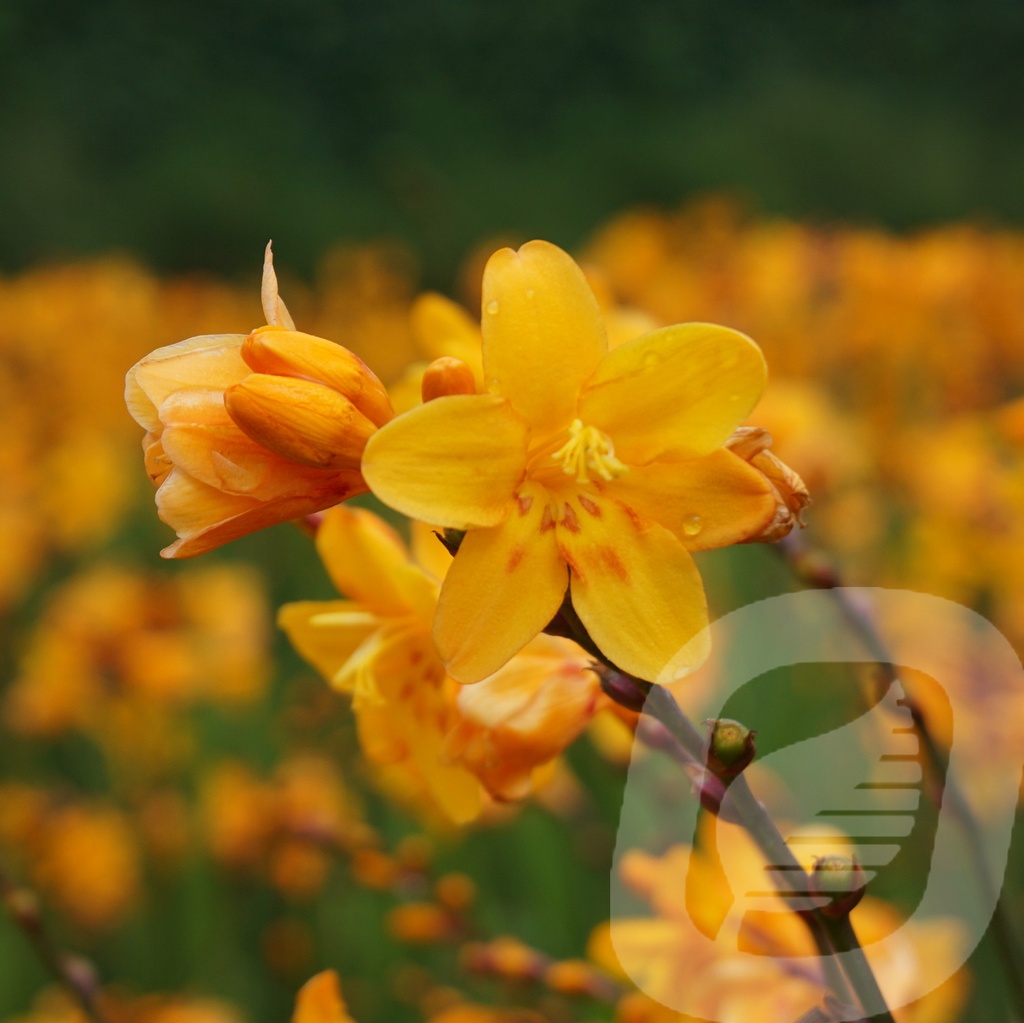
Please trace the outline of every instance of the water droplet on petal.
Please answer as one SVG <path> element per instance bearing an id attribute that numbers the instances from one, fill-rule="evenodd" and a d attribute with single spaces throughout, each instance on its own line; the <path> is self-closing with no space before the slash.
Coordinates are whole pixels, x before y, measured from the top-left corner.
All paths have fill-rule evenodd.
<path id="1" fill-rule="evenodd" d="M 682 528 L 685 535 L 692 537 L 700 533 L 703 527 L 703 521 L 701 516 L 695 514 L 689 516 L 684 520 Z"/>
<path id="2" fill-rule="evenodd" d="M 492 300 L 487 303 L 486 308 L 487 313 L 491 315 L 497 314 L 499 310 L 499 304 L 497 300 Z"/>

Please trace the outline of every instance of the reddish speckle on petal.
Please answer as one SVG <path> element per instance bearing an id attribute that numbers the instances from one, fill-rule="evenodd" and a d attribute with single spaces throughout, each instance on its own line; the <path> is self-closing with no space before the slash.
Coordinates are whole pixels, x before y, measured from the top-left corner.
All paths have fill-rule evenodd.
<path id="1" fill-rule="evenodd" d="M 621 581 L 628 581 L 628 572 L 617 551 L 613 547 L 607 546 L 599 548 L 599 555 L 604 566 Z"/>
<path id="2" fill-rule="evenodd" d="M 547 505 L 544 511 L 540 527 L 540 532 L 543 533 L 555 527 L 555 520 L 550 505 Z"/>
<path id="3" fill-rule="evenodd" d="M 585 576 L 579 564 L 573 557 L 569 550 L 562 545 L 559 545 L 559 552 L 561 557 L 567 565 L 572 575 L 578 578 L 581 582 L 585 582 Z"/>
<path id="4" fill-rule="evenodd" d="M 634 528 L 640 531 L 644 528 L 644 521 L 641 515 L 633 508 L 626 504 L 620 504 Z"/>
<path id="5" fill-rule="evenodd" d="M 567 502 L 564 505 L 564 510 L 561 524 L 572 533 L 580 533 L 580 527 L 578 519 L 572 505 Z"/>
<path id="6" fill-rule="evenodd" d="M 519 565 L 523 558 L 525 553 L 525 548 L 521 545 L 517 545 L 512 551 L 506 565 L 506 571 L 510 573 L 514 572 Z"/>
<path id="7" fill-rule="evenodd" d="M 528 494 L 526 495 L 517 494 L 516 499 L 518 506 L 520 515 L 525 516 L 529 511 L 532 506 L 534 500 L 533 496 Z"/>
<path id="8" fill-rule="evenodd" d="M 580 493 L 578 497 L 579 502 L 583 509 L 593 516 L 600 517 L 601 510 L 598 504 L 585 494 Z"/>

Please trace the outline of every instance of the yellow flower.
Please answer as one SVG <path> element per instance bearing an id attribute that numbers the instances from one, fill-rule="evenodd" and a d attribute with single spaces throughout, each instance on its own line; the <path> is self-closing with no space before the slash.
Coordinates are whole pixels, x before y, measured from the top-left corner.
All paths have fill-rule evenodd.
<path id="1" fill-rule="evenodd" d="M 539 637 L 494 675 L 471 687 L 460 687 L 446 672 L 430 637 L 440 585 L 421 565 L 431 561 L 439 577 L 448 565 L 430 556 L 439 552 L 449 565 L 452 561 L 433 536 L 417 538 L 431 543 L 414 562 L 393 530 L 369 511 L 338 507 L 327 513 L 317 535 L 317 547 L 336 586 L 350 601 L 292 603 L 282 608 L 278 620 L 299 652 L 339 690 L 352 694 L 362 748 L 376 763 L 399 765 L 453 821 L 473 819 L 481 807 L 480 783 L 496 798 L 506 800 L 525 798 L 534 787 L 534 770 L 558 757 L 606 702 L 586 655 L 572 642 L 554 637 Z"/>
<path id="2" fill-rule="evenodd" d="M 478 780 L 462 766 L 448 763 L 442 752 L 444 738 L 456 721 L 454 697 L 457 686 L 446 674 L 432 644 L 431 629 L 438 584 L 410 560 L 404 545 L 392 528 L 368 511 L 340 506 L 328 511 L 317 533 L 317 549 L 336 587 L 348 600 L 291 603 L 280 608 L 279 623 L 299 652 L 337 689 L 352 695 L 362 749 L 370 759 L 383 764 L 401 763 L 453 821 L 471 820 L 479 810 L 480 794 Z"/>
<path id="3" fill-rule="evenodd" d="M 131 415 L 148 431 L 143 442 L 147 470 L 158 489 L 156 501 L 160 518 L 175 529 L 180 539 L 162 552 L 165 557 L 190 557 L 257 530 L 326 508 L 366 489 L 358 467 L 367 437 L 393 414 L 384 387 L 361 361 L 341 346 L 297 331 L 278 293 L 269 244 L 264 267 L 263 306 L 269 324 L 247 335 L 204 335 L 161 348 L 142 359 L 127 373 L 125 397 Z"/>
<path id="4" fill-rule="evenodd" d="M 559 248 L 539 241 L 493 254 L 484 272 L 483 363 L 488 393 L 442 396 L 395 419 L 368 441 L 362 471 L 375 495 L 409 516 L 468 531 L 441 593 L 434 640 L 452 675 L 462 682 L 479 681 L 499 668 L 552 620 L 569 586 L 574 608 L 603 652 L 622 668 L 646 679 L 667 680 L 683 674 L 704 659 L 703 643 L 690 643 L 707 622 L 702 584 L 690 552 L 738 542 L 761 531 L 775 513 L 775 496 L 763 476 L 723 446 L 758 401 L 767 375 L 760 349 L 741 333 L 709 324 L 686 324 L 657 330 L 610 351 L 598 304 L 579 267 Z"/>

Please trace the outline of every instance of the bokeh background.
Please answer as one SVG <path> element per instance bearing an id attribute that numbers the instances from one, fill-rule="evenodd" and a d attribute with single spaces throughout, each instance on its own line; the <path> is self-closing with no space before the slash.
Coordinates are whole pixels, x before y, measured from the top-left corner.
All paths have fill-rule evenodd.
<path id="1" fill-rule="evenodd" d="M 0 847 L 13 872 L 39 889 L 60 941 L 90 955 L 133 1019 L 177 1023 L 288 1019 L 296 986 L 320 967 L 337 967 L 361 1023 L 420 1018 L 419 1002 L 449 977 L 483 1000 L 508 993 L 457 969 L 457 941 L 411 941 L 389 914 L 452 870 L 476 882 L 479 936 L 512 934 L 556 957 L 578 956 L 607 912 L 608 863 L 624 775 L 611 744 L 596 736 L 573 747 L 563 787 L 505 819 L 460 837 L 396 805 L 359 761 L 347 707 L 291 653 L 272 625 L 281 602 L 332 596 L 307 539 L 287 526 L 239 542 L 197 565 L 164 565 L 155 554 L 170 538 L 157 521 L 120 390 L 124 369 L 151 349 L 197 333 L 247 330 L 259 323 L 258 284 L 263 245 L 273 236 L 285 296 L 301 325 L 356 348 L 386 378 L 417 354 L 406 314 L 417 291 L 435 287 L 472 305 L 481 257 L 494 242 L 544 237 L 588 258 L 613 301 L 659 321 L 708 318 L 743 328 L 764 344 L 782 395 L 764 411 L 780 447 L 816 491 L 809 532 L 858 583 L 912 583 L 977 606 L 1019 642 L 1024 630 L 1023 518 L 1024 250 L 1024 7 L 1008 2 L 769 3 L 405 2 L 218 0 L 202 4 L 6 0 L 0 7 L 0 480 Z M 0 917 L 0 1019 L 68 1020 L 20 934 Z M 793 585 L 771 552 L 744 549 L 712 555 L 703 565 L 717 611 Z M 377 834 L 381 859 L 329 854 L 286 839 L 310 821 Z M 964 1018 L 1003 1019 L 1005 996 L 988 946 L 973 957 Z M 792 678 L 806 723 L 842 717 L 853 680 Z M 738 707 L 769 746 L 786 741 L 789 712 L 750 689 Z M 909 912 L 915 884 L 904 877 L 882 893 Z M 1022 918 L 1017 847 L 1006 898 Z M 578 1018 L 558 999 L 542 1006 L 551 1019 Z M 579 1018 L 610 1018 L 595 1006 Z"/>

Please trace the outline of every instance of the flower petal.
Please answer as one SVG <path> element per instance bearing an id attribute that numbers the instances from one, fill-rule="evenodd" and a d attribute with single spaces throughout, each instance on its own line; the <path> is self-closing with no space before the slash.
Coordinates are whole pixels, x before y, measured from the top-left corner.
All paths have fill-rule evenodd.
<path id="1" fill-rule="evenodd" d="M 147 430 L 156 431 L 160 424 L 157 410 L 169 394 L 179 390 L 196 387 L 221 390 L 242 379 L 249 372 L 240 354 L 245 335 L 222 334 L 197 336 L 156 350 L 135 364 L 126 375 L 125 399 L 130 415 Z"/>
<path id="2" fill-rule="evenodd" d="M 462 683 L 476 682 L 495 672 L 548 624 L 557 611 L 565 594 L 567 579 L 565 565 L 558 553 L 544 489 L 527 484 L 518 494 L 514 510 L 500 526 L 468 532 L 442 586 L 435 620 L 434 640 L 451 676 Z"/>
<path id="3" fill-rule="evenodd" d="M 202 482 L 176 466 L 162 483 L 155 497 L 160 519 L 174 529 L 180 539 L 160 552 L 164 558 L 184 558 L 201 554 L 260 529 L 307 515 L 332 505 L 348 497 L 366 491 L 357 472 L 324 474 L 324 483 L 268 500 L 258 500 L 245 496 L 228 494 Z"/>
<path id="4" fill-rule="evenodd" d="M 574 417 L 578 392 L 607 351 L 607 338 L 598 303 L 579 267 L 567 253 L 545 241 L 532 241 L 516 251 L 505 247 L 492 255 L 484 271 L 482 306 L 483 359 L 486 387 L 508 398 L 517 412 L 538 430 L 555 430 L 568 425 Z"/>
<path id="5" fill-rule="evenodd" d="M 763 354 L 753 341 L 737 331 L 711 324 L 691 323 L 663 328 L 616 348 L 603 360 L 579 397 L 579 419 L 607 434 L 613 440 L 616 456 L 630 465 L 644 464 L 662 457 L 686 458 L 706 454 L 724 445 L 734 430 L 749 414 L 763 393 L 767 372 Z"/>
<path id="6" fill-rule="evenodd" d="M 357 648 L 371 635 L 380 628 L 380 623 L 372 615 L 358 614 L 359 608 L 349 601 L 333 601 L 329 602 L 303 601 L 283 605 L 278 612 L 277 622 L 299 654 L 329 681 L 343 669 Z"/>
<path id="7" fill-rule="evenodd" d="M 437 585 L 410 561 L 406 547 L 395 531 L 383 520 L 369 511 L 340 505 L 327 511 L 317 532 L 316 543 L 318 552 L 334 584 L 341 593 L 355 600 L 382 618 L 419 614 L 429 622 L 436 601 Z"/>
<path id="8" fill-rule="evenodd" d="M 649 465 L 635 466 L 607 487 L 608 494 L 646 518 L 659 523 L 674 533 L 688 550 L 705 550 L 740 542 L 757 534 L 773 517 L 776 504 L 772 488 L 763 475 L 730 451 L 719 449 L 704 457 L 678 462 L 657 461 Z"/>
<path id="9" fill-rule="evenodd" d="M 692 558 L 677 538 L 661 525 L 632 514 L 616 501 L 588 498 L 582 502 L 569 501 L 557 527 L 558 543 L 570 568 L 570 590 L 574 608 L 602 652 L 621 669 L 649 681 L 666 682 L 694 670 L 707 657 L 707 610 L 701 579 Z"/>
<path id="10" fill-rule="evenodd" d="M 441 397 L 399 416 L 370 437 L 363 455 L 362 470 L 370 489 L 386 504 L 408 516 L 451 528 L 489 527 L 501 522 L 509 510 L 511 499 L 525 472 L 527 425 L 513 413 L 508 402 L 494 394 Z"/>

